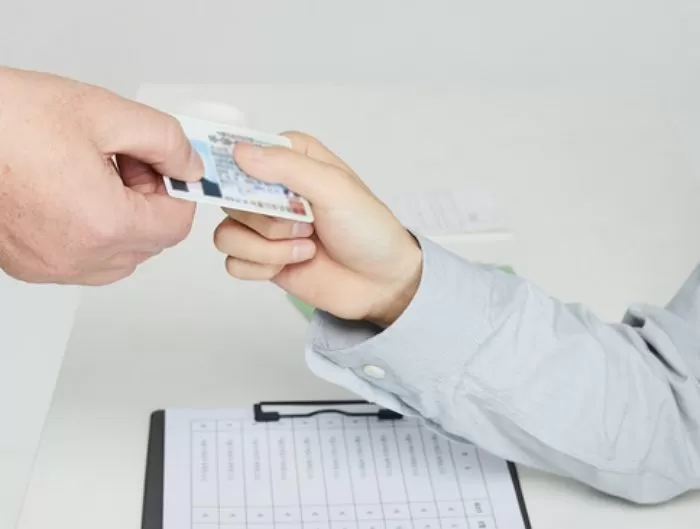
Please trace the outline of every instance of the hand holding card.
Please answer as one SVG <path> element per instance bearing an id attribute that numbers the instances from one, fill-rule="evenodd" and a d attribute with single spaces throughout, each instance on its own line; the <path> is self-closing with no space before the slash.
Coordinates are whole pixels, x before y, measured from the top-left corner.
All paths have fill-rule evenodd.
<path id="1" fill-rule="evenodd" d="M 186 182 L 164 177 L 167 193 L 176 198 L 215 205 L 221 207 L 309 223 L 313 221 L 311 208 L 307 200 L 279 184 L 263 182 L 244 172 L 235 161 L 233 155 L 234 146 L 241 141 L 260 146 L 270 146 L 291 147 L 291 141 L 285 137 L 183 116 L 175 116 L 181 124 L 186 135 L 203 160 L 205 167 L 205 174 L 200 182 Z"/>
<path id="2" fill-rule="evenodd" d="M 249 174 L 265 182 L 279 183 L 309 199 L 314 207 L 314 225 L 284 221 L 236 210 L 228 210 L 228 217 L 217 228 L 214 239 L 216 247 L 227 255 L 226 268 L 233 277 L 250 280 L 270 280 L 305 304 L 324 310 L 344 319 L 366 319 L 381 325 L 389 324 L 402 313 L 416 291 L 422 268 L 422 253 L 416 241 L 382 202 L 377 199 L 351 168 L 315 139 L 300 133 L 284 133 L 292 142 L 292 148 L 267 147 L 261 148 L 246 144 L 239 144 L 234 152 L 235 161 Z"/>

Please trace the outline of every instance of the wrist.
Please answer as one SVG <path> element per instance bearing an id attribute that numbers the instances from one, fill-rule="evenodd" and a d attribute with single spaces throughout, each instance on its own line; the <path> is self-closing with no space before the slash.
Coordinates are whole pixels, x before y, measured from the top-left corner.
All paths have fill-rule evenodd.
<path id="1" fill-rule="evenodd" d="M 398 280 L 387 285 L 381 286 L 381 296 L 365 319 L 370 322 L 382 328 L 386 328 L 393 324 L 403 313 L 416 295 L 421 280 L 423 265 L 423 255 L 420 247 L 412 235 L 408 234 L 411 243 L 400 260 L 402 271 Z"/>

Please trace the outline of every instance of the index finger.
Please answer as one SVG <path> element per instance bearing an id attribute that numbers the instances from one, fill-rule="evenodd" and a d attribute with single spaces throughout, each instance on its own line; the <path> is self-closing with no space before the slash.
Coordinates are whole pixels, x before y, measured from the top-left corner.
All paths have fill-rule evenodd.
<path id="1" fill-rule="evenodd" d="M 292 145 L 291 149 L 296 152 L 303 154 L 313 159 L 340 169 L 362 187 L 366 190 L 370 191 L 366 184 L 358 177 L 352 168 L 348 165 L 339 157 L 331 151 L 320 141 L 316 138 L 300 132 L 293 131 L 289 131 L 281 134 L 291 140 Z"/>
<path id="2" fill-rule="evenodd" d="M 352 169 L 341 159 L 333 153 L 323 144 L 317 139 L 309 135 L 295 131 L 288 131 L 281 134 L 289 139 L 292 145 L 291 149 L 314 159 L 334 166 L 347 172 L 352 173 Z"/>
<path id="3" fill-rule="evenodd" d="M 84 109 L 89 114 L 88 119 L 92 126 L 98 148 L 108 155 L 125 154 L 150 165 L 156 171 L 162 175 L 185 181 L 199 181 L 204 173 L 204 165 L 199 155 L 186 136 L 180 123 L 175 117 L 143 104 L 123 98 L 115 94 L 104 91 L 90 100 Z"/>

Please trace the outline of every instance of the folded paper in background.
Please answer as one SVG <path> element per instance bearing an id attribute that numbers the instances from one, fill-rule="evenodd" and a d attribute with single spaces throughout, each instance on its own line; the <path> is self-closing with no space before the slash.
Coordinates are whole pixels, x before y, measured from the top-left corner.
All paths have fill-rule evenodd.
<path id="1" fill-rule="evenodd" d="M 313 315 L 315 308 L 303 302 L 297 298 L 288 294 L 287 293 L 287 297 L 290 301 L 297 309 L 303 316 L 307 321 L 310 321 Z M 507 273 L 511 274 L 515 274 L 514 270 L 511 266 L 507 265 L 496 265 L 496 269 L 497 268 Z"/>

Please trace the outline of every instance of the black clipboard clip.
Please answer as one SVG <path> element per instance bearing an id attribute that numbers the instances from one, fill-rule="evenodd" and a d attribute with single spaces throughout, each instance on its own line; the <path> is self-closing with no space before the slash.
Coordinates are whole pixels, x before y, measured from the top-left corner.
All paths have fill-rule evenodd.
<path id="1" fill-rule="evenodd" d="M 283 418 L 307 418 L 322 414 L 337 414 L 349 417 L 373 417 L 381 421 L 402 419 L 404 415 L 389 409 L 381 408 L 371 411 L 350 411 L 344 408 L 359 406 L 374 406 L 370 402 L 363 400 L 337 400 L 317 401 L 301 400 L 299 401 L 272 401 L 260 402 L 253 405 L 254 418 L 256 422 L 276 422 Z M 266 407 L 311 407 L 318 408 L 308 412 L 282 413 L 276 410 L 265 410 Z"/>

